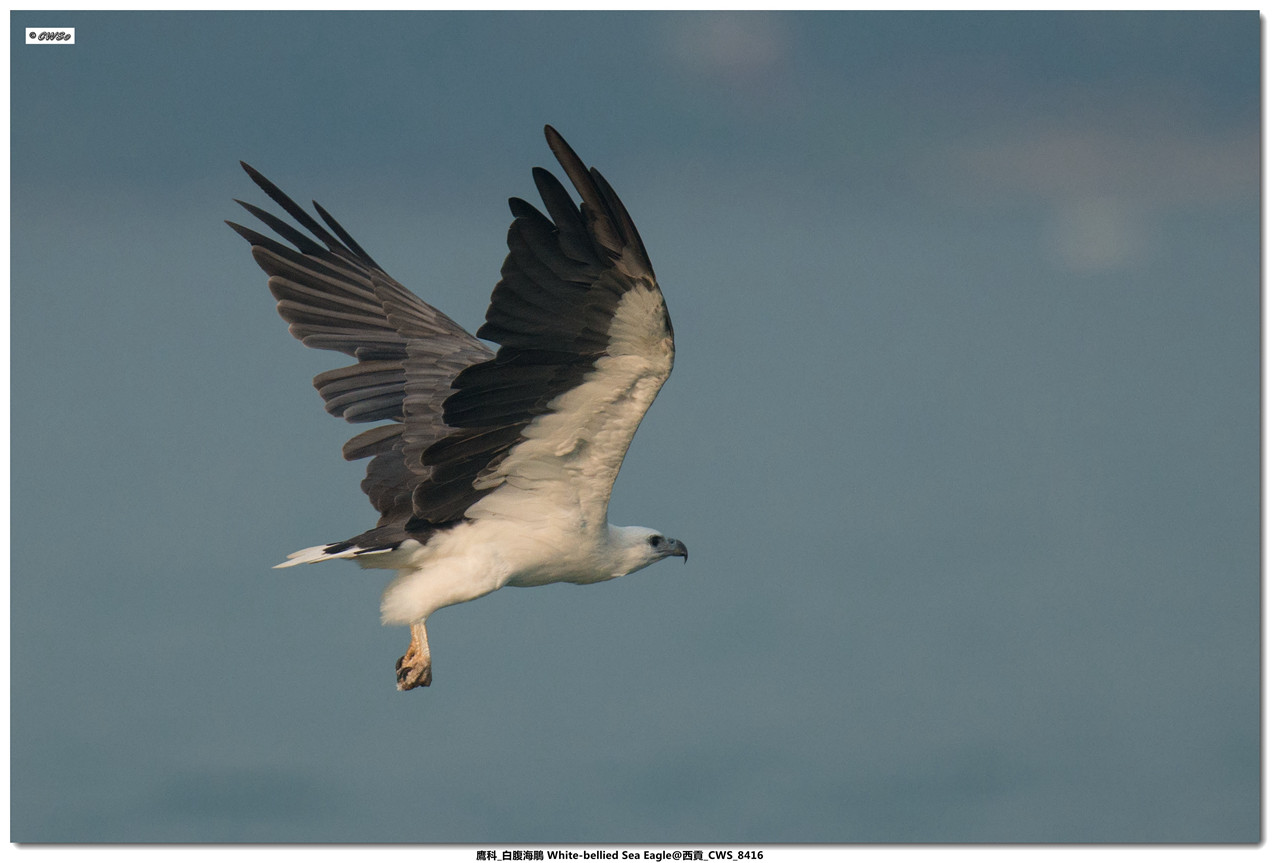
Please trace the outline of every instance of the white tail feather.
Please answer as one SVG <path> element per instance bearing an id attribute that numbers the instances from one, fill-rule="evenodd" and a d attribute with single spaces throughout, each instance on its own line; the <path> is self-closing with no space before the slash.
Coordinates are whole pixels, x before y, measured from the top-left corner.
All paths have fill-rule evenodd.
<path id="1" fill-rule="evenodd" d="M 274 568 L 286 568 L 301 564 L 314 563 L 339 557 L 350 557 L 350 554 L 339 554 L 333 555 L 325 554 L 324 550 L 327 546 L 321 545 L 300 550 L 289 554 L 286 561 L 278 564 Z"/>
<path id="2" fill-rule="evenodd" d="M 301 564 L 309 564 L 338 559 L 358 559 L 363 567 L 379 568 L 386 567 L 386 563 L 371 563 L 371 559 L 381 558 L 392 550 L 386 549 L 367 550 L 353 546 L 342 551 L 333 553 L 326 553 L 325 549 L 333 546 L 331 544 L 311 547 L 297 551 L 288 555 L 287 560 L 274 566 L 276 569 L 292 567 Z M 412 543 L 413 547 L 417 547 L 417 543 Z"/>

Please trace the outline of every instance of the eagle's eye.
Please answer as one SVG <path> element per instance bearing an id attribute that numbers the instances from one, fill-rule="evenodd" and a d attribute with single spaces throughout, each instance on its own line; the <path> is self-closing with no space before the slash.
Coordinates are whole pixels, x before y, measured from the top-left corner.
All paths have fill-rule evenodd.
<path id="1" fill-rule="evenodd" d="M 658 535 L 654 535 L 649 538 L 649 543 L 651 547 L 656 548 L 660 545 L 661 541 L 661 537 Z"/>

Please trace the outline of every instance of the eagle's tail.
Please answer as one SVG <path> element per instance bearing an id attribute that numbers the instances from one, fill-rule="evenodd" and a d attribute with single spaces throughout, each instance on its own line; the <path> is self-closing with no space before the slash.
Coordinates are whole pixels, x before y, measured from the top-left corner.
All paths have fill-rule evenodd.
<path id="1" fill-rule="evenodd" d="M 371 548 L 366 548 L 348 541 L 306 548 L 288 555 L 287 560 L 272 568 L 285 568 L 303 564 L 317 563 L 337 559 L 365 559 L 395 550 L 394 546 L 386 546 Z M 373 564 L 374 568 L 381 568 L 381 564 Z"/>

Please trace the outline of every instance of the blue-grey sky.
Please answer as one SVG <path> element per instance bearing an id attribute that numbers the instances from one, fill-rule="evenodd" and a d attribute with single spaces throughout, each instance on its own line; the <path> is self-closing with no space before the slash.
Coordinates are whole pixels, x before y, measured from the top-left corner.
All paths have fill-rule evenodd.
<path id="1" fill-rule="evenodd" d="M 11 839 L 24 842 L 250 841 L 527 843 L 894 842 L 1248 842 L 1260 839 L 1259 24 L 1258 14 L 97 14 L 12 14 L 12 208 Z M 327 416 L 309 378 L 345 360 L 290 339 L 245 244 L 220 222 L 241 215 L 232 197 L 265 203 L 236 162 L 247 160 L 300 200 L 319 199 L 390 273 L 468 328 L 479 325 L 505 250 L 508 196 L 535 197 L 530 166 L 555 164 L 541 137 L 551 122 L 621 193 L 644 236 L 676 324 L 677 369 L 639 432 L 614 494 L 612 521 L 650 525 L 687 542 L 692 555 L 603 585 L 503 591 L 431 618 L 435 684 L 399 694 L 392 669 L 408 634 L 377 622 L 383 576 L 342 563 L 273 572 L 289 551 L 359 533 L 375 516 L 338 448 L 355 429 Z M 75 46 L 25 46 L 25 26 L 75 26 Z"/>

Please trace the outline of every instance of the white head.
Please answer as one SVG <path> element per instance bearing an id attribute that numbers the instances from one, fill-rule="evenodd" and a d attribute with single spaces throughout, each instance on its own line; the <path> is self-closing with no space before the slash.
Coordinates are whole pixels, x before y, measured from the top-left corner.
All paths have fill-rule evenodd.
<path id="1" fill-rule="evenodd" d="M 687 562 L 688 554 L 686 546 L 680 541 L 663 535 L 659 532 L 652 529 L 638 526 L 620 527 L 609 525 L 610 546 L 616 563 L 620 568 L 614 575 L 619 576 L 634 572 L 667 557 L 680 556 Z"/>

